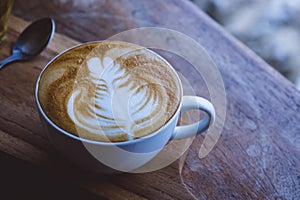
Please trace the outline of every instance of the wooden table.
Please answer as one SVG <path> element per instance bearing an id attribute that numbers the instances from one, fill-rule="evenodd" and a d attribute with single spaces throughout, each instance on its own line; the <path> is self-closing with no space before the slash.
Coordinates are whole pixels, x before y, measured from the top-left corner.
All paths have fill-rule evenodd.
<path id="1" fill-rule="evenodd" d="M 32 1 L 15 0 L 13 14 L 20 18 L 11 17 L 8 41 L 0 47 L 0 59 L 7 56 L 14 41 L 18 34 L 27 24 L 24 20 L 31 21 L 44 16 L 52 16 L 55 20 L 57 33 L 47 49 L 38 57 L 27 63 L 13 63 L 0 71 L 0 111 L 0 149 L 2 153 L 1 170 L 6 177 L 1 184 L 7 185 L 7 181 L 14 181 L 3 188 L 12 190 L 5 195 L 17 195 L 18 191 L 31 197 L 51 196 L 58 197 L 77 197 L 109 199 L 191 199 L 195 197 L 199 199 L 300 199 L 300 94 L 293 85 L 242 44 L 230 35 L 189 1 L 161 0 L 146 1 L 134 0 L 103 1 L 99 0 L 84 1 L 76 0 L 61 1 L 31 0 Z M 72 168 L 71 164 L 56 154 L 46 137 L 39 120 L 34 100 L 34 83 L 41 68 L 56 54 L 64 48 L 80 42 L 105 39 L 122 31 L 138 27 L 163 27 L 176 30 L 189 36 L 202 45 L 213 59 L 221 74 L 225 88 L 227 104 L 223 105 L 226 110 L 226 117 L 221 136 L 214 148 L 208 155 L 200 160 L 198 156 L 199 148 L 205 137 L 198 135 L 184 157 L 165 168 L 154 172 L 142 174 L 125 174 L 110 176 L 93 176 Z M 187 72 L 186 75 L 196 88 L 196 94 L 210 98 L 209 93 L 203 81 Z M 166 57 L 174 65 L 183 67 L 182 73 L 185 73 L 185 63 L 172 56 Z M 40 193 L 31 188 L 38 187 Z M 18 181 L 24 184 L 18 186 Z M 40 182 L 43 186 L 33 182 Z M 35 175 L 42 176 L 36 179 Z"/>

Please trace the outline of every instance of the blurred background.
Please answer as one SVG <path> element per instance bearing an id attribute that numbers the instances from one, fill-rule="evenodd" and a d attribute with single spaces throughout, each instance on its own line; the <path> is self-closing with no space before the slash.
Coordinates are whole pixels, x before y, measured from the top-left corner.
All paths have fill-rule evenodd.
<path id="1" fill-rule="evenodd" d="M 300 15 L 300 0 L 190 0 L 193 2 L 218 22 L 223 25 L 226 29 L 254 51 L 272 66 L 296 85 L 296 87 L 300 90 Z"/>

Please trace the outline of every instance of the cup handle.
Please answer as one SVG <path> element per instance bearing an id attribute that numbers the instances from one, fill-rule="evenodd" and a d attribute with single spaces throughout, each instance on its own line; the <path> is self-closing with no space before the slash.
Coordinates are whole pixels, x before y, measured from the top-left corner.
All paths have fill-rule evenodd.
<path id="1" fill-rule="evenodd" d="M 182 105 L 180 113 L 182 113 L 188 110 L 195 109 L 199 109 L 207 113 L 207 114 L 204 118 L 199 121 L 192 124 L 181 126 L 176 126 L 173 134 L 172 135 L 170 140 L 177 139 L 181 139 L 191 137 L 203 132 L 209 128 L 214 122 L 216 117 L 215 114 L 215 110 L 213 105 L 207 100 L 201 97 L 195 96 L 183 96 Z"/>

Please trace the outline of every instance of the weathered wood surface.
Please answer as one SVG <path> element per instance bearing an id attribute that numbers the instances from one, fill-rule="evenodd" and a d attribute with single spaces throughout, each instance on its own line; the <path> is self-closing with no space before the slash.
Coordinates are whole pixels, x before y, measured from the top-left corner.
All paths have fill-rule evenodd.
<path id="1" fill-rule="evenodd" d="M 188 1 L 179 1 L 171 0 L 161 1 L 157 0 L 149 1 L 130 0 L 110 1 L 45 1 L 33 0 L 29 1 L 15 0 L 13 13 L 27 20 L 32 20 L 44 16 L 52 16 L 56 21 L 58 32 L 81 42 L 104 39 L 125 30 L 137 27 L 152 26 L 167 27 L 184 33 L 196 40 L 203 46 L 214 60 L 221 73 L 225 85 L 227 101 L 227 115 L 221 137 L 213 150 L 205 157 L 199 160 L 198 155 L 199 148 L 204 138 L 200 136 L 195 139 L 185 158 L 181 160 L 181 178 L 187 188 L 199 199 L 300 199 L 300 93 L 284 78 L 231 36 Z M 71 46 L 74 42 L 60 36 L 55 38 L 48 49 L 39 57 L 29 63 L 30 70 L 24 68 L 25 63 L 15 63 L 1 71 L 1 116 L 0 120 L 1 132 L 1 150 L 19 158 L 30 161 L 38 165 L 53 167 L 53 159 L 57 162 L 53 151 L 46 138 L 42 134 L 42 129 L 39 123 L 35 106 L 33 92 L 35 79 L 41 68 L 60 49 L 54 45 L 62 47 Z M 191 198 L 180 182 L 177 170 L 178 162 L 157 172 L 144 174 L 124 175 L 105 177 L 101 180 L 80 175 L 74 177 L 72 173 L 63 177 L 68 180 L 75 182 L 103 197 L 116 199 L 122 197 L 162 199 L 186 199 Z M 10 32 L 7 47 L 1 47 L 1 58 L 7 56 L 12 43 L 21 27 L 17 25 Z M 200 80 L 191 75 L 190 80 L 197 88 L 196 93 L 206 97 L 210 96 Z M 177 67 L 183 63 L 170 55 L 169 61 Z M 65 169 L 57 169 L 58 172 L 65 173 Z"/>

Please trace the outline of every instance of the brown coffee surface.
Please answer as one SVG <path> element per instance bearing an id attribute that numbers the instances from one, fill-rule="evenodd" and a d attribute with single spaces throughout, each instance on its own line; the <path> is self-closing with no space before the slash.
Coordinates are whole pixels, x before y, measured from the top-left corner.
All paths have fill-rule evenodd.
<path id="1" fill-rule="evenodd" d="M 152 51 L 136 45 L 120 42 L 110 42 L 97 42 L 80 45 L 67 51 L 54 59 L 46 68 L 40 77 L 38 95 L 41 106 L 46 115 L 58 126 L 62 129 L 70 133 L 82 138 L 98 141 L 108 141 L 117 142 L 131 140 L 138 138 L 144 137 L 154 132 L 166 124 L 175 113 L 179 105 L 182 91 L 181 90 L 178 77 L 175 72 L 166 61 Z"/>

